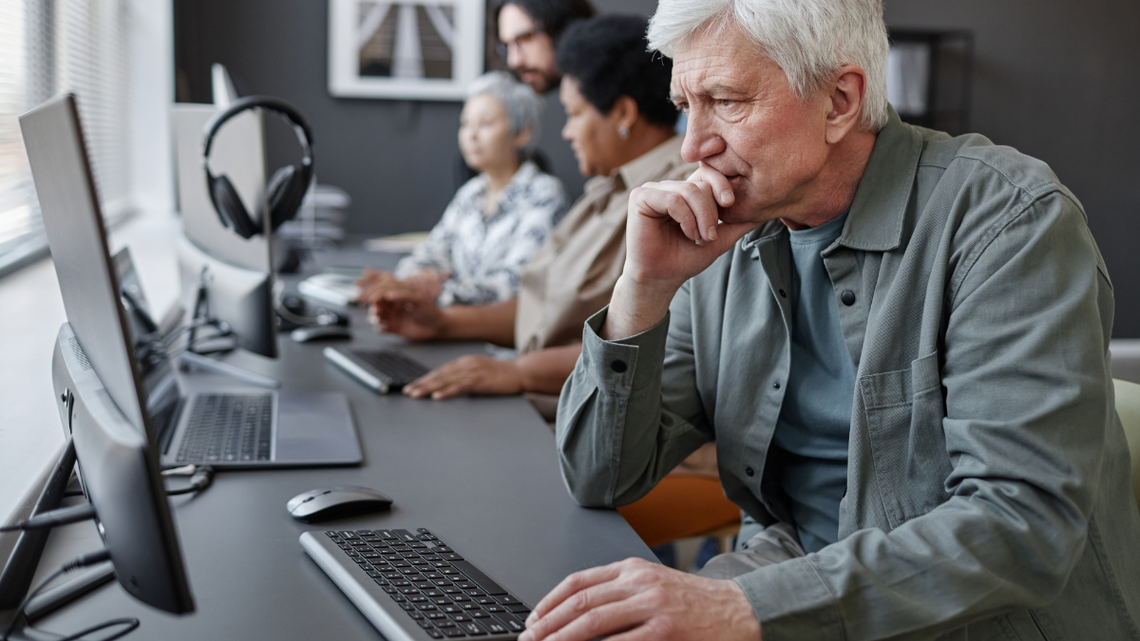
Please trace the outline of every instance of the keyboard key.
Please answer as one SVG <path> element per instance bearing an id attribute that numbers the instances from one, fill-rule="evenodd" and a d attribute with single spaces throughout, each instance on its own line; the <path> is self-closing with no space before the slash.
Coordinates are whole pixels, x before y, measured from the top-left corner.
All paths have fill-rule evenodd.
<path id="1" fill-rule="evenodd" d="M 488 633 L 476 622 L 460 623 L 460 628 L 464 630 L 468 635 L 475 636 L 483 636 Z"/>
<path id="2" fill-rule="evenodd" d="M 439 631 L 433 628 L 434 629 L 426 629 L 425 631 L 430 636 L 435 639 L 441 639 L 445 636 Z"/>
<path id="3" fill-rule="evenodd" d="M 502 624 L 493 620 L 484 622 L 486 628 L 490 633 L 497 634 L 504 634 L 508 632 L 508 629 Z"/>

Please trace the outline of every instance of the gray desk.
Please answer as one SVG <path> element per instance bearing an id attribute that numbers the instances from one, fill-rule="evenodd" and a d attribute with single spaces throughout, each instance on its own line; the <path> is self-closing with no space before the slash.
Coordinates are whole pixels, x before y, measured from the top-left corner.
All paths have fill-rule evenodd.
<path id="1" fill-rule="evenodd" d="M 398 396 L 376 396 L 329 364 L 321 355 L 322 344 L 299 345 L 283 337 L 281 359 L 274 361 L 237 353 L 229 361 L 282 379 L 284 394 L 292 390 L 338 390 L 348 393 L 367 460 L 360 467 L 218 473 L 212 487 L 199 497 L 175 497 L 171 500 L 198 612 L 177 618 L 136 603 L 116 584 L 106 586 L 36 624 L 49 632 L 68 633 L 112 617 L 137 616 L 142 624 L 130 639 L 306 639 L 378 639 L 380 635 L 303 551 L 297 540 L 301 532 L 312 529 L 428 527 L 532 606 L 569 572 L 634 556 L 655 558 L 616 511 L 582 509 L 571 500 L 561 480 L 551 431 L 524 399 L 518 397 L 417 401 Z M 327 527 L 305 525 L 291 519 L 285 509 L 286 500 L 305 489 L 336 484 L 361 484 L 386 492 L 396 501 L 392 512 L 328 522 Z M 53 535 L 40 574 L 79 554 L 95 549 L 94 528 L 88 523 L 62 528 Z M 432 366 L 484 348 L 476 344 L 416 345 L 406 345 L 409 354 Z M 357 345 L 406 344 L 400 339 L 375 334 L 358 311 L 353 319 Z M 192 386 L 227 381 L 195 373 Z"/>

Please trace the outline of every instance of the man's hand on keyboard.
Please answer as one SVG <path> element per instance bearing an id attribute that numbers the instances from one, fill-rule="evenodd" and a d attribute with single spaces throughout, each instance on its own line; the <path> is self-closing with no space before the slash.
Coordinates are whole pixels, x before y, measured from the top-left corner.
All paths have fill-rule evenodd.
<path id="1" fill-rule="evenodd" d="M 522 377 L 515 360 L 498 360 L 490 357 L 468 355 L 443 365 L 403 388 L 403 394 L 413 398 L 423 398 L 430 397 L 437 400 L 472 394 L 509 395 L 521 393 L 523 388 Z"/>
<path id="2" fill-rule="evenodd" d="M 628 560 L 575 573 L 560 583 L 536 606 L 526 622 L 527 630 L 519 637 L 519 641 L 537 641 L 554 637 L 561 641 L 585 641 L 625 631 L 621 638 L 667 640 L 761 640 L 760 626 L 742 589 L 733 580 L 716 580 L 688 574 L 640 559 Z"/>

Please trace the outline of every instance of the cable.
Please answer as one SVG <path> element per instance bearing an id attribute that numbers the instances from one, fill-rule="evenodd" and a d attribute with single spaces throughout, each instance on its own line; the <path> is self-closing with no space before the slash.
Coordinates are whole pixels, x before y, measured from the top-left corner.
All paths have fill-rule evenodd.
<path id="1" fill-rule="evenodd" d="M 214 473 L 214 469 L 210 466 L 202 465 L 197 467 L 191 474 L 189 486 L 172 490 L 166 489 L 166 496 L 174 496 L 203 491 L 211 485 Z"/>
<path id="2" fill-rule="evenodd" d="M 133 631 L 140 626 L 140 621 L 136 618 L 119 618 L 110 620 L 87 628 L 81 631 L 63 638 L 58 641 L 76 641 L 92 633 L 118 625 L 126 625 L 125 629 L 113 635 L 101 639 L 100 641 L 112 641 L 119 639 Z"/>
<path id="3" fill-rule="evenodd" d="M 5 532 L 41 529 L 64 525 L 95 518 L 96 514 L 94 507 L 89 503 L 81 505 L 53 510 L 27 519 L 11 526 L 0 527 L 0 532 Z"/>
<path id="4" fill-rule="evenodd" d="M 80 568 L 104 562 L 110 560 L 109 550 L 104 549 L 81 556 L 65 564 L 27 594 L 17 609 L 10 624 L 0 639 L 0 641 L 8 641 L 17 624 L 30 601 L 35 597 L 48 585 L 60 576 Z M 134 626 L 117 636 L 110 638 L 119 638 L 124 634 L 138 627 L 138 622 L 135 618 Z M 95 630 L 87 630 L 79 634 L 81 635 Z M 99 629 L 118 623 L 109 623 Z M 68 639 L 77 639 L 80 637 L 74 635 Z"/>

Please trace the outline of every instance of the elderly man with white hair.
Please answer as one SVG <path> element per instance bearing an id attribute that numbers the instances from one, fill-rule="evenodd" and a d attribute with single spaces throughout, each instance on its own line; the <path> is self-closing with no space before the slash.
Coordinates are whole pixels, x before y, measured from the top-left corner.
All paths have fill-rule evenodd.
<path id="1" fill-rule="evenodd" d="M 736 551 L 714 558 L 698 577 L 634 559 L 573 574 L 537 604 L 519 641 L 613 639 L 1140 639 L 1140 518 L 1130 491 L 1128 449 L 1115 409 L 1107 353 L 1113 315 L 1112 286 L 1078 201 L 1044 164 L 976 135 L 956 137 L 903 124 L 885 99 L 884 63 L 888 46 L 880 0 L 662 0 L 648 30 L 651 47 L 673 59 L 671 99 L 690 116 L 682 156 L 701 167 L 689 181 L 649 183 L 631 195 L 625 266 L 608 307 L 586 322 L 581 357 L 561 396 L 556 437 L 565 483 L 583 506 L 619 506 L 636 501 L 699 445 L 715 440 L 723 489 L 756 524 L 741 533 Z"/>

